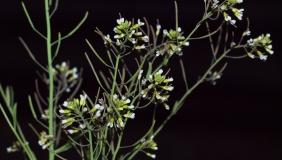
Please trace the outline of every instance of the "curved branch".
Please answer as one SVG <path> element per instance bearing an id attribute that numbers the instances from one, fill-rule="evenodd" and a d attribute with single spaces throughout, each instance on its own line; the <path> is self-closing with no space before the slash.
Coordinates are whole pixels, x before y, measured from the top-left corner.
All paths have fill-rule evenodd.
<path id="1" fill-rule="evenodd" d="M 23 46 L 24 47 L 31 58 L 38 66 L 46 72 L 48 72 L 48 70 L 36 59 L 34 55 L 31 51 L 27 44 L 26 43 L 23 39 L 24 38 L 19 37 L 19 39 Z"/>
<path id="2" fill-rule="evenodd" d="M 81 21 L 77 24 L 75 28 L 73 29 L 67 34 L 61 38 L 61 42 L 62 41 L 68 38 L 74 34 L 74 32 L 75 34 L 77 30 L 83 25 L 87 18 L 89 13 L 87 11 Z M 58 43 L 58 40 L 57 40 L 53 42 L 52 45 L 54 45 Z"/>
<path id="3" fill-rule="evenodd" d="M 31 27 L 34 31 L 35 32 L 42 38 L 45 39 L 47 39 L 45 35 L 44 35 L 35 27 L 33 22 L 25 5 L 23 1 L 21 4 L 22 4 L 22 7 L 28 21 Z"/>

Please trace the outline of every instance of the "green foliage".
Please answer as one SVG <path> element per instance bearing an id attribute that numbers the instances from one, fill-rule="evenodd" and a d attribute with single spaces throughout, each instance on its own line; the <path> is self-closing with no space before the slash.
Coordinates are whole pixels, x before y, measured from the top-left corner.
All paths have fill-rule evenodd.
<path id="1" fill-rule="evenodd" d="M 43 82 L 39 83 L 36 79 L 34 94 L 28 96 L 28 103 L 32 116 L 39 126 L 29 125 L 37 136 L 39 146 L 49 154 L 49 160 L 57 158 L 64 160 L 63 153 L 74 150 L 84 159 L 95 160 L 101 159 L 124 160 L 134 159 L 139 154 L 143 154 L 150 158 L 156 158 L 156 151 L 158 147 L 155 137 L 160 133 L 168 121 L 180 111 L 186 100 L 197 87 L 206 81 L 215 84 L 223 75 L 224 70 L 227 66 L 226 59 L 258 58 L 265 61 L 267 56 L 273 54 L 270 35 L 265 33 L 254 39 L 247 39 L 250 35 L 249 23 L 243 33 L 236 30 L 235 19 L 242 20 L 244 9 L 235 8 L 241 4 L 243 0 L 227 0 L 220 2 L 216 0 L 204 0 L 205 9 L 203 16 L 192 30 L 187 34 L 179 27 L 177 3 L 175 1 L 175 28 L 163 29 L 159 23 L 152 25 L 145 19 L 129 20 L 122 17 L 118 18 L 112 34 L 104 34 L 100 29 L 94 30 L 101 37 L 104 42 L 106 54 L 99 54 L 89 40 L 85 40 L 96 58 L 105 66 L 104 70 L 97 70 L 86 52 L 85 56 L 99 86 L 95 99 L 83 92 L 79 98 L 75 98 L 80 90 L 82 79 L 81 71 L 66 62 L 55 65 L 54 61 L 59 53 L 61 44 L 66 39 L 73 35 L 82 25 L 88 17 L 88 11 L 80 22 L 67 35 L 56 34 L 57 39 L 53 40 L 51 20 L 58 8 L 59 0 L 44 0 L 46 28 L 46 33 L 41 33 L 34 23 L 24 2 L 22 2 L 23 11 L 32 30 L 40 36 L 46 45 L 47 65 L 40 63 L 23 38 L 18 38 L 33 61 L 42 69 L 43 73 L 39 75 Z M 17 104 L 14 100 L 14 93 L 10 87 L 4 88 L 0 85 L 0 93 L 3 101 L 0 105 L 1 112 L 16 138 L 15 142 L 6 150 L 10 153 L 20 151 L 24 153 L 28 159 L 33 160 L 37 159 L 24 134 L 21 129 L 17 113 Z M 184 48 L 190 46 L 190 41 L 208 39 L 212 56 L 210 65 L 194 83 L 189 80 L 181 55 L 185 54 Z M 142 137 L 137 137 L 133 144 L 126 144 L 124 133 L 127 132 L 127 123 L 137 117 L 140 109 L 153 109 L 151 124 Z M 170 77 L 170 62 L 173 57 L 178 58 L 186 91 L 179 99 L 174 101 L 169 98 L 175 89 L 173 82 L 176 77 Z M 156 125 L 156 109 L 160 106 L 167 110 L 168 115 L 164 121 Z M 206 27 L 206 33 L 202 36 L 195 38 L 194 34 L 202 27 Z M 134 58 L 134 62 L 137 67 L 128 67 L 128 60 Z M 216 29 L 211 28 L 209 24 L 214 21 L 220 22 Z M 241 56 L 231 54 L 238 50 L 243 51 Z M 41 91 L 39 85 L 44 85 L 49 89 Z M 230 31 L 234 32 L 233 37 L 229 36 Z"/>

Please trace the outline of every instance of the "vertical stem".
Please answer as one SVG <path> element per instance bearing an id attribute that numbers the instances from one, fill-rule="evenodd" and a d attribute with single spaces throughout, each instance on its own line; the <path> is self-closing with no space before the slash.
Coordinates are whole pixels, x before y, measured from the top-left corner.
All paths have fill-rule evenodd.
<path id="1" fill-rule="evenodd" d="M 175 21 L 176 26 L 174 27 L 176 27 L 175 30 L 177 31 L 179 26 L 179 22 L 178 9 L 178 5 L 176 1 L 174 1 L 175 9 L 175 19 L 176 23 Z"/>
<path id="2" fill-rule="evenodd" d="M 89 129 L 88 133 L 89 135 L 89 141 L 90 145 L 89 143 L 90 147 L 89 146 L 90 153 L 90 160 L 94 160 L 93 155 L 94 157 L 93 150 L 93 143 L 91 130 Z M 89 128 L 90 128 L 90 127 L 89 126 Z"/>
<path id="3" fill-rule="evenodd" d="M 49 96 L 48 112 L 49 116 L 48 127 L 48 131 L 49 135 L 55 136 L 54 133 L 55 133 L 54 126 L 55 121 L 54 120 L 54 79 L 52 61 L 52 48 L 51 35 L 51 26 L 49 8 L 49 0 L 45 0 L 45 7 L 46 33 L 46 42 L 47 52 L 48 64 L 49 82 Z M 49 160 L 54 160 L 55 155 L 54 152 L 54 141 L 52 141 L 49 150 Z"/>
<path id="4" fill-rule="evenodd" d="M 120 56 L 119 54 L 116 59 L 115 69 L 114 73 L 113 82 L 111 90 L 111 95 L 112 97 L 115 91 L 115 89 L 117 82 L 116 83 L 117 80 L 117 76 L 119 64 Z"/>
<path id="5" fill-rule="evenodd" d="M 123 130 L 122 132 L 118 137 L 118 142 L 115 150 L 113 155 L 112 160 L 115 160 L 120 149 L 121 143 L 123 136 Z"/>

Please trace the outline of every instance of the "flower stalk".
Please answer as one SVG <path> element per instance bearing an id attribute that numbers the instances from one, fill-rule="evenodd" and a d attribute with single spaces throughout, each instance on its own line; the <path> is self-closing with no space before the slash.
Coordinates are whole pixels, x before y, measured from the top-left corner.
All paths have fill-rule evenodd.
<path id="1" fill-rule="evenodd" d="M 263 34 L 255 38 L 248 38 L 251 34 L 249 24 L 243 33 L 234 30 L 243 18 L 244 9 L 236 8 L 244 1 L 240 0 L 204 0 L 205 8 L 203 16 L 191 31 L 186 34 L 184 29 L 180 27 L 179 19 L 178 6 L 175 1 L 175 26 L 164 30 L 158 20 L 154 28 L 146 19 L 129 20 L 121 16 L 116 20 L 116 24 L 111 33 L 105 34 L 97 28 L 95 32 L 104 40 L 105 54 L 99 54 L 93 45 L 86 39 L 87 44 L 96 57 L 94 64 L 86 52 L 85 56 L 98 84 L 98 89 L 94 99 L 80 88 L 82 83 L 82 71 L 75 67 L 71 67 L 69 61 L 64 61 L 58 65 L 53 63 L 60 51 L 61 42 L 74 34 L 86 20 L 88 12 L 76 26 L 68 34 L 63 35 L 59 32 L 56 39 L 53 38 L 51 19 L 58 7 L 58 0 L 44 0 L 44 6 L 46 33 L 41 33 L 35 25 L 24 3 L 22 5 L 26 18 L 32 29 L 36 33 L 45 41 L 47 64 L 41 64 L 23 38 L 19 38 L 31 58 L 44 72 L 38 76 L 43 80 L 40 84 L 45 84 L 48 88 L 43 95 L 37 79 L 35 83 L 35 94 L 28 96 L 28 103 L 32 115 L 39 127 L 28 124 L 37 136 L 39 147 L 49 153 L 48 160 L 54 160 L 58 158 L 63 160 L 67 159 L 62 154 L 74 149 L 83 160 L 96 160 L 100 159 L 107 160 L 132 160 L 141 154 L 151 159 L 155 159 L 159 147 L 155 139 L 167 124 L 182 108 L 189 97 L 202 83 L 209 82 L 214 85 L 220 80 L 227 65 L 228 59 L 233 59 L 237 60 L 245 58 L 265 60 L 274 53 L 270 34 Z M 36 157 L 25 136 L 17 119 L 17 104 L 14 100 L 12 91 L 8 86 L 5 90 L 0 85 L 0 92 L 4 102 L 0 106 L 0 110 L 17 140 L 6 149 L 10 153 L 22 151 L 29 160 L 36 160 Z M 212 56 L 210 64 L 197 81 L 190 83 L 182 56 L 186 47 L 190 47 L 190 41 L 208 39 Z M 152 118 L 150 126 L 145 133 L 134 142 L 128 145 L 127 138 L 128 123 L 134 122 L 135 117 L 139 116 L 140 110 L 149 110 Z M 178 88 L 174 84 L 175 77 L 171 73 L 176 66 L 172 66 L 171 58 L 179 56 L 179 63 L 186 91 L 176 100 L 171 100 L 171 96 Z M 166 110 L 168 116 L 162 122 L 157 123 L 156 115 L 159 107 Z M 205 24 L 207 34 L 197 37 L 193 37 L 203 25 Z M 97 70 L 94 65 L 101 62 L 105 70 Z M 214 21 L 221 22 L 215 29 L 208 24 Z M 229 35 L 232 30 L 233 36 Z M 241 51 L 239 55 L 236 51 Z"/>

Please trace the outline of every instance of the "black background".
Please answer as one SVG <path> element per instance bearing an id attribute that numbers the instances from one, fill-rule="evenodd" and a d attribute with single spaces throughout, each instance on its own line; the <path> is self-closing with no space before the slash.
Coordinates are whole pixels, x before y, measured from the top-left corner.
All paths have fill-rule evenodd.
<path id="1" fill-rule="evenodd" d="M 281 45 L 281 25 L 282 15 L 280 11 L 282 6 L 280 1 L 270 0 L 266 1 L 248 0 L 241 6 L 246 9 L 245 13 L 251 20 L 251 29 L 254 36 L 264 33 L 271 33 L 275 52 L 266 62 L 248 59 L 231 61 L 218 85 L 214 86 L 207 83 L 198 88 L 187 101 L 180 113 L 169 123 L 157 139 L 159 144 L 158 159 L 163 160 L 221 160 L 282 160 L 282 114 L 281 103 L 282 75 L 281 70 L 282 66 Z M 83 55 L 84 51 L 89 51 L 84 40 L 86 38 L 90 39 L 102 53 L 102 42 L 94 32 L 94 28 L 98 27 L 105 32 L 111 32 L 119 12 L 126 18 L 138 18 L 147 17 L 150 22 L 154 24 L 158 18 L 165 28 L 173 27 L 174 21 L 174 10 L 173 1 L 167 0 L 145 0 L 141 1 L 129 0 L 112 1 L 108 0 L 69 0 L 61 2 L 59 9 L 53 21 L 54 33 L 61 31 L 66 34 L 79 20 L 87 9 L 90 13 L 89 18 L 81 30 L 70 39 L 64 41 L 60 55 L 56 61 L 70 60 L 72 64 L 86 68 L 84 74 L 85 79 L 83 88 L 90 93 L 94 94 L 97 88 L 97 84 L 94 79 Z M 21 9 L 20 2 L 16 0 L 1 2 L 0 19 L 0 82 L 4 85 L 12 85 L 15 89 L 16 97 L 19 102 L 19 118 L 25 125 L 32 120 L 25 102 L 28 94 L 32 93 L 34 86 L 35 71 L 38 70 L 26 53 L 18 40 L 17 36 L 22 36 L 30 45 L 36 56 L 38 56 L 41 62 L 45 63 L 44 44 L 37 35 L 31 31 Z M 189 74 L 190 83 L 194 82 L 207 66 L 210 58 L 207 41 L 195 42 L 185 51 L 183 58 Z M 202 0 L 179 0 L 180 24 L 186 32 L 190 31 L 200 17 L 203 9 Z M 14 138 L 8 128 L 1 115 L 0 122 L 0 159 L 23 159 L 16 156 L 7 155 L 4 150 Z M 35 24 L 39 26 L 41 31 L 44 31 L 43 1 L 31 0 L 25 0 L 26 4 L 30 11 Z M 128 137 L 130 139 L 142 133 L 148 123 L 149 117 L 141 113 L 137 118 L 136 123 L 131 125 Z M 184 85 L 180 80 L 175 82 L 179 91 L 174 91 L 173 100 L 179 96 Z M 177 58 L 172 61 L 172 75 L 179 76 Z M 160 110 L 159 120 L 167 114 Z M 25 128 L 30 136 L 35 136 L 29 129 Z M 40 152 L 41 157 L 46 155 Z M 33 141 L 33 146 L 38 146 Z"/>

